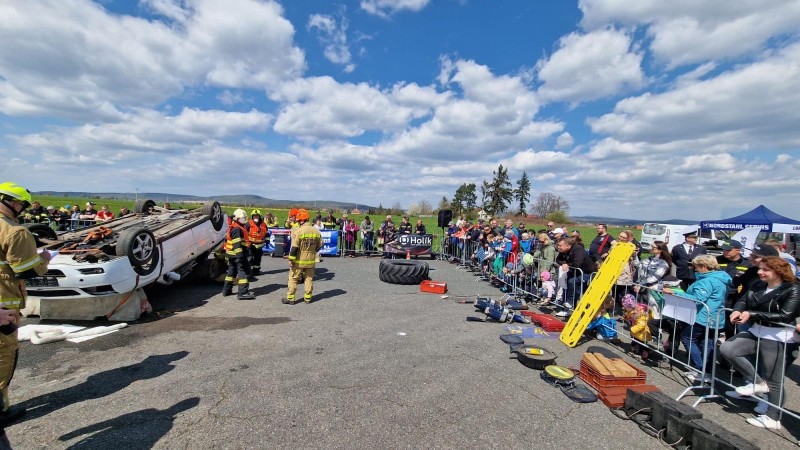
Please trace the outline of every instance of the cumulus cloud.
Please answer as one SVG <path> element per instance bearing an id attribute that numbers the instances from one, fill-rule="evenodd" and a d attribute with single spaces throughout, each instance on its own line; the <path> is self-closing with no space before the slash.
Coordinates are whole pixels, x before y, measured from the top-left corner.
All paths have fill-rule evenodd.
<path id="1" fill-rule="evenodd" d="M 538 93 L 545 100 L 579 102 L 603 98 L 641 87 L 644 82 L 644 75 L 641 69 L 642 55 L 632 51 L 632 44 L 630 36 L 622 31 L 611 29 L 595 30 L 587 34 L 572 33 L 560 39 L 558 50 L 548 58 L 537 62 L 538 76 L 542 83 Z"/>
<path id="2" fill-rule="evenodd" d="M 283 104 L 274 127 L 277 132 L 304 138 L 328 139 L 358 136 L 369 130 L 376 130 L 389 132 L 403 130 L 411 119 L 421 117 L 429 113 L 430 108 L 443 102 L 448 96 L 438 93 L 430 87 L 421 87 L 414 84 L 401 84 L 387 90 L 364 83 L 340 83 L 330 77 L 315 77 L 295 80 L 285 84 L 270 97 Z"/>
<path id="3" fill-rule="evenodd" d="M 798 148 L 800 140 L 796 132 L 796 124 L 800 122 L 800 111 L 796 106 L 800 99 L 800 44 L 794 44 L 776 53 L 768 53 L 760 60 L 705 80 L 690 83 L 663 93 L 648 93 L 619 101 L 612 112 L 597 118 L 589 118 L 588 123 L 595 133 L 609 135 L 615 140 L 638 147 L 641 152 L 649 152 L 653 145 L 671 147 L 679 145 L 699 151 L 712 149 Z"/>
<path id="4" fill-rule="evenodd" d="M 254 110 L 244 113 L 184 108 L 179 114 L 170 116 L 154 110 L 139 110 L 125 115 L 124 120 L 113 123 L 87 124 L 77 127 L 66 127 L 44 132 L 12 136 L 18 145 L 28 151 L 49 153 L 46 159 L 49 163 L 78 162 L 82 160 L 123 160 L 137 153 L 159 154 L 172 153 L 183 154 L 189 147 L 215 140 L 223 140 L 250 131 L 265 131 L 271 122 L 271 115 Z"/>
<path id="5" fill-rule="evenodd" d="M 294 28 L 282 15 L 281 6 L 273 1 L 232 0 L 223 3 L 212 0 L 154 1 L 147 3 L 155 13 L 163 15 L 165 21 L 111 14 L 96 3 L 86 0 L 65 1 L 47 0 L 30 3 L 4 3 L 0 8 L 0 111 L 9 115 L 43 115 L 84 120 L 120 120 L 124 107 L 150 107 L 181 93 L 188 86 L 208 86 L 271 89 L 284 80 L 298 76 L 305 68 L 304 53 L 292 43 Z"/>
<path id="6" fill-rule="evenodd" d="M 735 57 L 761 51 L 772 37 L 796 32 L 800 21 L 800 4 L 795 0 L 768 0 L 731 2 L 723 0 L 692 1 L 684 0 L 666 2 L 651 0 L 632 2 L 621 0 L 580 0 L 579 6 L 583 13 L 581 24 L 585 29 L 592 30 L 616 23 L 635 26 L 642 24 L 648 25 L 647 32 L 652 41 L 650 47 L 656 57 L 671 67 Z"/>
<path id="7" fill-rule="evenodd" d="M 331 15 L 314 14 L 310 16 L 307 26 L 308 29 L 316 32 L 318 40 L 324 46 L 324 55 L 331 63 L 343 66 L 344 72 L 351 73 L 355 68 L 355 64 L 352 63 L 352 56 L 349 47 L 347 36 L 348 22 L 345 15 L 345 10 L 343 6 L 337 18 Z"/>
<path id="8" fill-rule="evenodd" d="M 370 14 L 378 16 L 383 18 L 387 18 L 395 13 L 406 10 L 414 12 L 417 12 L 424 8 L 431 0 L 361 0 L 360 5 L 363 10 Z"/>
<path id="9" fill-rule="evenodd" d="M 434 108 L 430 119 L 416 127 L 404 131 L 392 139 L 377 145 L 378 149 L 394 155 L 404 154 L 444 160 L 463 158 L 485 158 L 527 148 L 531 143 L 538 142 L 563 129 L 563 124 L 558 122 L 533 120 L 540 106 L 535 94 L 527 86 L 522 78 L 505 75 L 494 75 L 488 68 L 473 61 L 460 60 L 453 63 L 445 62 L 453 65 L 453 72 L 448 77 L 451 83 L 457 84 L 462 94 L 456 96 L 454 91 L 451 99 Z"/>
<path id="10" fill-rule="evenodd" d="M 571 147 L 574 143 L 574 139 L 569 132 L 564 132 L 558 136 L 556 143 L 557 148 L 564 148 Z"/>

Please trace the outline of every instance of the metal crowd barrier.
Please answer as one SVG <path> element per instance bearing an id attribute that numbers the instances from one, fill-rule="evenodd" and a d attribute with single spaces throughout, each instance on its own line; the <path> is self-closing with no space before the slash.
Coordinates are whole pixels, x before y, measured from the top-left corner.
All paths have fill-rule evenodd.
<path id="1" fill-rule="evenodd" d="M 785 403 L 786 387 L 786 372 L 789 367 L 794 362 L 795 356 L 788 353 L 788 343 L 780 341 L 776 342 L 780 342 L 781 352 L 773 370 L 779 370 L 777 365 L 780 361 L 780 369 L 781 379 L 778 398 L 780 403 Z M 779 412 L 779 420 L 785 414 L 794 418 L 800 420 L 800 414 L 790 410 L 784 406 L 779 405 L 769 402 L 768 398 L 759 398 L 758 401 L 778 410 Z M 727 377 L 715 377 L 714 382 L 731 389 L 736 389 L 739 385 L 734 384 L 734 379 L 735 369 L 731 366 Z M 756 340 L 756 349 L 753 364 L 756 373 L 764 379 L 762 374 L 759 374 L 760 369 L 761 345 L 763 338 L 753 335 Z M 796 330 L 794 326 L 782 323 L 770 323 L 771 327 L 778 330 L 783 329 L 791 334 Z M 744 327 L 736 327 L 737 332 L 734 336 L 751 328 L 750 326 Z M 745 385 L 749 383 L 756 383 L 756 379 L 743 379 Z M 724 312 L 731 313 L 731 309 L 726 308 Z M 726 313 L 726 318 L 730 315 Z M 795 342 L 795 344 L 800 344 L 800 342 Z"/>
<path id="2" fill-rule="evenodd" d="M 700 393 L 693 406 L 707 400 L 721 397 L 720 388 L 735 389 L 734 368 L 727 371 L 715 363 L 722 357 L 719 351 L 720 331 L 724 331 L 724 321 L 728 320 L 730 309 L 719 308 L 715 313 L 704 303 L 675 295 L 666 294 L 658 319 L 651 319 L 651 289 L 646 286 L 635 284 L 631 286 L 616 285 L 613 289 L 627 289 L 639 286 L 638 301 L 647 305 L 647 326 L 653 336 L 649 342 L 644 342 L 631 335 L 629 327 L 616 327 L 617 334 L 637 344 L 656 358 L 668 362 L 672 368 L 676 367 L 683 371 L 696 373 L 695 380 L 676 397 L 677 401 L 692 393 Z M 516 298 L 521 297 L 541 299 L 539 274 L 549 266 L 550 262 L 536 257 L 530 267 L 525 267 L 522 262 L 522 253 L 517 255 L 510 277 L 505 277 L 493 271 L 494 261 L 499 258 L 504 268 L 509 258 L 507 252 L 497 251 L 492 261 L 471 259 L 477 244 L 465 239 L 459 239 L 456 245 L 445 235 L 442 240 L 443 255 L 461 268 L 481 270 L 481 275 L 476 280 L 494 280 L 496 284 L 507 287 L 508 292 L 502 298 Z M 594 280 L 595 272 L 586 281 L 580 268 L 572 268 L 575 274 L 571 279 L 575 284 L 577 302 L 572 305 L 574 310 L 587 286 Z M 785 396 L 786 370 L 791 363 L 786 344 L 781 345 L 782 352 L 778 357 L 781 367 L 780 400 Z M 713 328 L 695 323 L 695 318 L 700 311 L 705 312 L 707 318 L 715 317 L 718 328 Z M 700 368 L 693 367 L 691 349 L 686 346 L 692 342 L 683 336 L 696 336 L 695 344 L 699 353 Z M 800 414 L 773 403 L 764 398 L 761 402 L 780 411 L 780 415 L 785 414 L 800 420 Z M 754 368 L 759 372 L 760 351 L 762 338 L 757 338 Z M 562 279 L 555 288 L 566 297 L 565 280 Z M 558 273 L 558 263 L 552 263 L 555 269 L 551 273 Z M 756 382 L 752 379 L 743 381 L 743 385 Z M 619 296 L 614 295 L 616 310 Z M 774 324 L 781 327 L 794 328 L 784 324 Z M 710 348 L 707 342 L 714 342 Z"/>

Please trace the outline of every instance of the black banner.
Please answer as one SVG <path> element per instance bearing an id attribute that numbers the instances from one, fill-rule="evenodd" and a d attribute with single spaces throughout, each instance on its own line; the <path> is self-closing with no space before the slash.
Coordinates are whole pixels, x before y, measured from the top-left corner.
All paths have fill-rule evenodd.
<path id="1" fill-rule="evenodd" d="M 414 234 L 397 234 L 395 239 L 384 246 L 384 251 L 393 254 L 418 256 L 421 255 L 431 255 L 433 239 L 433 236 L 429 234 L 422 235 Z"/>

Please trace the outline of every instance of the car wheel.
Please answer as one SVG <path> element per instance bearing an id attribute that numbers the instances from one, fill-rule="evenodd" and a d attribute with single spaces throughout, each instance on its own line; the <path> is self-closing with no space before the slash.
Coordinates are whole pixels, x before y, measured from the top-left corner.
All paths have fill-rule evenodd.
<path id="1" fill-rule="evenodd" d="M 224 224 L 224 214 L 222 208 L 218 202 L 214 201 L 214 202 L 205 204 L 202 211 L 204 215 L 208 217 L 211 222 L 213 227 L 215 231 L 220 231 Z"/>
<path id="2" fill-rule="evenodd" d="M 134 270 L 141 275 L 146 275 L 152 273 L 158 265 L 160 255 L 156 240 L 153 234 L 150 230 L 143 228 L 137 228 L 123 231 L 120 235 L 116 245 L 117 256 L 127 256 Z"/>
<path id="3" fill-rule="evenodd" d="M 133 211 L 140 214 L 145 213 L 150 213 L 152 209 L 156 206 L 156 202 L 150 199 L 140 199 L 135 202 Z"/>
<path id="4" fill-rule="evenodd" d="M 57 240 L 58 238 L 56 231 L 52 229 L 49 225 L 41 223 L 29 223 L 24 225 L 33 235 L 36 242 L 37 248 L 45 244 L 41 240 L 43 239 Z"/>
<path id="5" fill-rule="evenodd" d="M 381 260 L 379 267 L 379 280 L 393 284 L 409 285 L 418 284 L 428 279 L 429 267 L 426 262 L 409 260 Z"/>

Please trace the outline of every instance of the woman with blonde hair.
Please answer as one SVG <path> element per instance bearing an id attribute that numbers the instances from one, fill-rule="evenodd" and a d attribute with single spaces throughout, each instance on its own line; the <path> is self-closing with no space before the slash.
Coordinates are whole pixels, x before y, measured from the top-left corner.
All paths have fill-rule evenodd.
<path id="1" fill-rule="evenodd" d="M 732 287 L 732 279 L 727 273 L 721 270 L 719 264 L 714 256 L 705 254 L 695 257 L 691 262 L 696 275 L 696 281 L 680 296 L 696 301 L 696 310 L 695 321 L 693 325 L 685 324 L 680 340 L 689 354 L 690 366 L 697 370 L 684 373 L 685 377 L 693 382 L 701 381 L 705 382 L 710 381 L 716 337 L 715 332 L 723 328 L 725 315 L 724 306 L 727 295 L 728 289 Z M 704 352 L 699 348 L 698 342 L 704 342 Z M 671 288 L 664 288 L 664 292 L 672 294 Z M 706 355 L 705 361 L 702 354 Z"/>
<path id="2" fill-rule="evenodd" d="M 555 266 L 556 250 L 554 245 L 548 234 L 544 232 L 538 234 L 537 238 L 540 243 L 539 248 L 535 251 L 533 255 L 538 265 L 536 269 L 535 273 L 539 274 L 542 272 L 549 272 L 554 280 L 556 275 Z"/>

